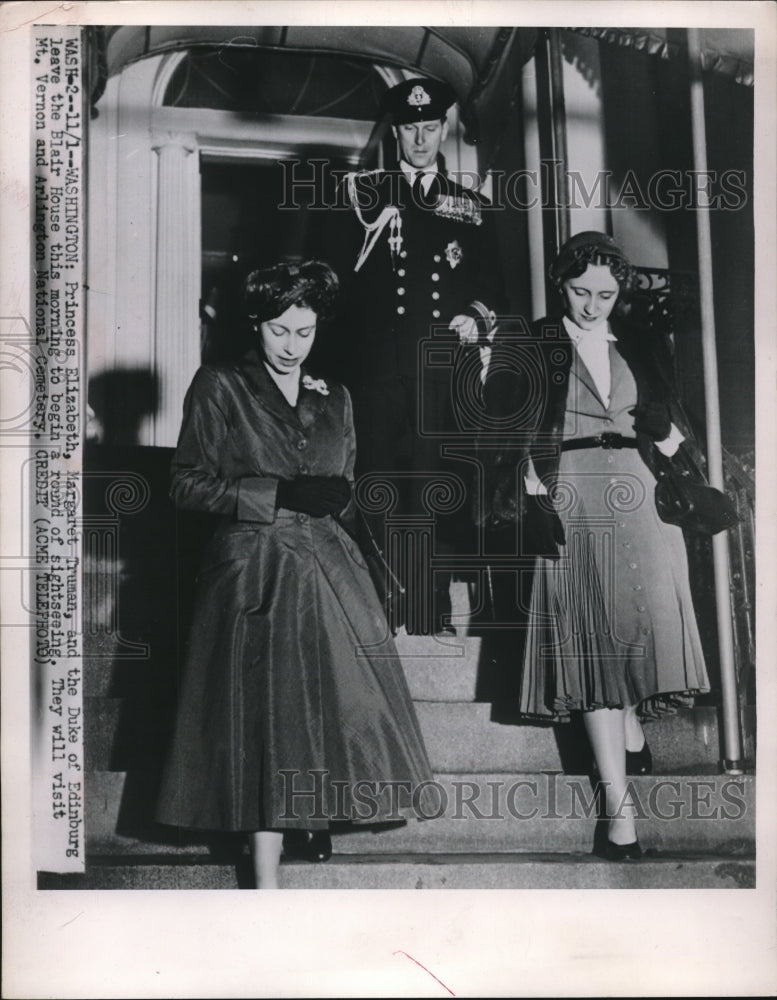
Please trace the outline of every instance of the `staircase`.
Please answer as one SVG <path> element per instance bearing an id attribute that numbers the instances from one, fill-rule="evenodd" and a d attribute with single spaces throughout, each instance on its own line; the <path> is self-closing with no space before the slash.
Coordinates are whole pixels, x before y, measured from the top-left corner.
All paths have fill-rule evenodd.
<path id="1" fill-rule="evenodd" d="M 461 622 L 457 637 L 398 637 L 397 643 L 436 777 L 441 816 L 382 829 L 334 829 L 332 858 L 326 865 L 292 861 L 281 864 L 281 886 L 299 889 L 748 888 L 755 884 L 755 777 L 730 777 L 719 774 L 721 751 L 716 707 L 700 706 L 646 727 L 656 774 L 632 780 L 645 816 L 637 825 L 645 856 L 640 862 L 611 863 L 592 856 L 597 819 L 585 740 L 572 724 L 559 727 L 494 722 L 491 703 L 482 700 L 482 676 L 492 668 L 488 632 L 467 634 L 468 592 L 466 584 L 454 584 L 454 621 Z M 39 888 L 138 889 L 231 889 L 252 887 L 250 858 L 241 837 L 196 835 L 157 825 L 150 820 L 161 758 L 172 718 L 173 691 L 159 686 L 159 658 L 170 655 L 163 642 L 148 659 L 121 655 L 133 651 L 126 637 L 92 635 L 86 673 L 86 811 L 87 867 L 85 875 L 39 874 Z M 95 588 L 106 566 L 93 568 Z"/>

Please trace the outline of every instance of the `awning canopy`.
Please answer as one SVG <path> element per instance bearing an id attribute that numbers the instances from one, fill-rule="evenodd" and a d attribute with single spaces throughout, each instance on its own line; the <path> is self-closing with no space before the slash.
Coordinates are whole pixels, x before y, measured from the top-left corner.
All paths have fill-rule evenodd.
<path id="1" fill-rule="evenodd" d="M 704 70 L 724 74 L 747 86 L 752 86 L 754 81 L 754 31 L 750 29 L 701 29 L 701 63 Z M 648 53 L 662 59 L 669 59 L 679 55 L 687 50 L 683 29 L 646 28 L 571 28 L 566 29 L 611 43 Z"/>
<path id="2" fill-rule="evenodd" d="M 499 121 L 515 89 L 522 66 L 532 55 L 538 31 L 533 28 L 502 27 L 342 26 L 143 26 L 121 25 L 104 27 L 100 41 L 102 78 L 113 75 L 130 63 L 149 56 L 182 49 L 224 46 L 328 55 L 336 54 L 411 71 L 450 82 L 457 94 L 468 141 L 488 145 L 499 129 Z"/>
<path id="3" fill-rule="evenodd" d="M 379 65 L 391 66 L 448 81 L 457 94 L 467 142 L 478 142 L 481 164 L 487 167 L 498 144 L 511 104 L 515 99 L 521 70 L 533 53 L 542 28 L 496 27 L 354 26 L 264 26 L 182 25 L 152 26 L 120 25 L 92 29 L 97 56 L 92 95 L 96 103 L 107 79 L 131 63 L 150 56 L 178 50 L 228 47 L 250 50 L 347 57 Z M 740 83 L 753 85 L 754 31 L 741 29 L 704 29 L 702 33 L 702 64 L 706 70 L 727 74 Z M 684 31 L 658 28 L 563 28 L 664 59 L 679 56 L 685 49 Z"/>

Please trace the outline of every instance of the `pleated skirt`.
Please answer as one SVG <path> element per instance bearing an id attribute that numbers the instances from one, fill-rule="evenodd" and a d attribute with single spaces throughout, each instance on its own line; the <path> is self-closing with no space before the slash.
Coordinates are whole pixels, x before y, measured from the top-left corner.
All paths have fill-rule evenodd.
<path id="1" fill-rule="evenodd" d="M 642 717 L 657 716 L 691 703 L 694 694 L 710 690 L 690 589 L 686 551 L 681 529 L 663 523 L 656 513 L 654 499 L 655 479 L 635 449 L 612 450 L 593 448 L 562 453 L 555 504 L 565 528 L 566 543 L 558 560 L 539 558 L 535 566 L 520 693 L 520 711 L 527 716 L 563 722 L 572 710 L 638 706 Z"/>

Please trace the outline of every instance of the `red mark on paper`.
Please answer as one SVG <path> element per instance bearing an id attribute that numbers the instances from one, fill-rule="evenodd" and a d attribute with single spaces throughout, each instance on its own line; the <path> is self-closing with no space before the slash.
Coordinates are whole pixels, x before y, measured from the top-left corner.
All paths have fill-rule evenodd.
<path id="1" fill-rule="evenodd" d="M 399 954 L 403 955 L 420 967 L 436 981 L 452 996 L 456 995 L 452 990 L 427 968 L 420 962 L 406 952 L 401 950 L 392 952 L 395 956 Z"/>

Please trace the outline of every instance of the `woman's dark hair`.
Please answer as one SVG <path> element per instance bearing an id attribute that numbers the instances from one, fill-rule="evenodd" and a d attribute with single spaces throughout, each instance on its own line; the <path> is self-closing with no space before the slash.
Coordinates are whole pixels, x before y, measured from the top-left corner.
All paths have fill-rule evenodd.
<path id="1" fill-rule="evenodd" d="M 250 273 L 244 282 L 243 297 L 245 312 L 251 325 L 256 329 L 260 323 L 276 318 L 293 305 L 308 307 L 315 312 L 320 323 L 325 323 L 331 316 L 339 289 L 339 282 L 336 274 L 328 264 L 320 261 L 310 260 L 298 264 L 280 263 Z"/>
<path id="2" fill-rule="evenodd" d="M 618 283 L 621 295 L 628 292 L 634 287 L 636 275 L 633 267 L 623 251 L 612 237 L 597 231 L 588 231 L 575 235 L 564 243 L 550 269 L 550 278 L 554 285 L 560 290 L 565 281 L 582 276 L 590 264 L 607 266 Z"/>

